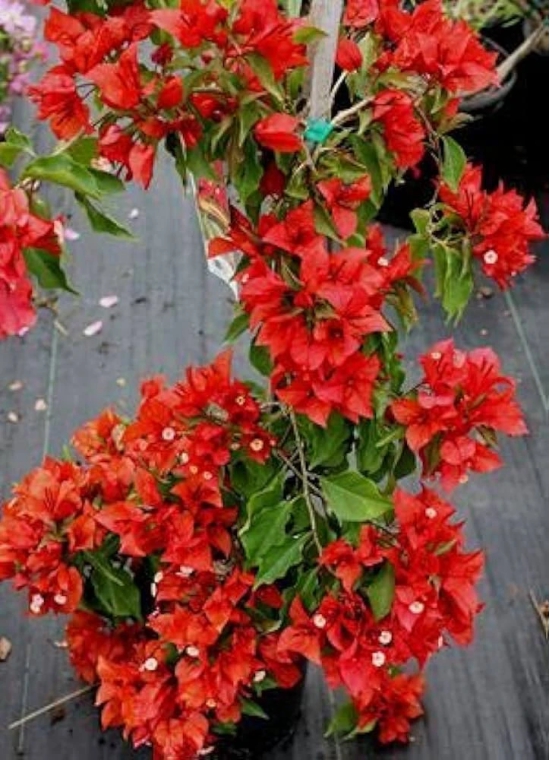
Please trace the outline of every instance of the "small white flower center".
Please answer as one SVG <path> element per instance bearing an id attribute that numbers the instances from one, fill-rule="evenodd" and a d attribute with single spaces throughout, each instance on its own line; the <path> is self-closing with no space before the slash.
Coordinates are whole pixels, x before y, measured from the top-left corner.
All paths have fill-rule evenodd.
<path id="1" fill-rule="evenodd" d="M 392 641 L 393 640 L 393 636 L 391 632 L 387 630 L 382 630 L 378 638 L 379 643 L 385 646 L 389 645 Z"/>
<path id="2" fill-rule="evenodd" d="M 435 351 L 431 353 L 431 357 L 434 361 L 438 361 L 442 358 L 442 354 L 438 351 Z"/>
<path id="3" fill-rule="evenodd" d="M 409 605 L 409 611 L 415 615 L 419 615 L 424 611 L 425 607 L 423 603 L 419 601 L 415 601 Z"/>
<path id="4" fill-rule="evenodd" d="M 320 629 L 324 629 L 327 624 L 327 620 L 322 614 L 318 613 L 313 617 L 312 621 L 315 627 L 319 628 Z"/>
<path id="5" fill-rule="evenodd" d="M 261 683 L 264 679 L 265 681 L 266 675 L 267 675 L 265 670 L 259 670 L 254 674 L 253 681 L 256 683 Z"/>
<path id="6" fill-rule="evenodd" d="M 469 479 L 468 475 L 464 474 L 459 477 L 459 483 L 463 485 L 467 483 Z"/>
<path id="7" fill-rule="evenodd" d="M 56 594 L 54 597 L 54 602 L 59 605 L 61 606 L 67 603 L 67 596 L 63 594 Z"/>
<path id="8" fill-rule="evenodd" d="M 156 658 L 152 657 L 150 657 L 145 661 L 143 665 L 143 669 L 150 672 L 153 672 L 157 670 L 159 664 Z"/>
<path id="9" fill-rule="evenodd" d="M 215 700 L 213 699 L 208 699 L 206 702 L 206 706 L 211 709 L 212 709 L 216 708 L 217 704 Z"/>
<path id="10" fill-rule="evenodd" d="M 246 397 L 242 395 L 240 395 L 235 399 L 235 403 L 239 406 L 244 406 L 246 402 Z"/>
<path id="11" fill-rule="evenodd" d="M 378 259 L 378 265 L 382 267 L 387 267 L 389 266 L 389 262 L 387 258 L 383 256 Z"/>
<path id="12" fill-rule="evenodd" d="M 436 509 L 432 507 L 428 507 L 425 511 L 425 516 L 429 519 L 431 520 L 437 517 L 437 511 Z"/>
<path id="13" fill-rule="evenodd" d="M 158 584 L 159 583 L 163 580 L 164 576 L 164 574 L 162 571 L 158 571 L 155 575 L 154 578 L 154 582 Z"/>
<path id="14" fill-rule="evenodd" d="M 189 470 L 192 475 L 196 475 L 197 474 L 199 470 L 197 466 L 193 465 L 191 466 L 190 466 Z"/>
<path id="15" fill-rule="evenodd" d="M 253 440 L 250 444 L 250 448 L 255 452 L 259 452 L 262 451 L 264 447 L 264 442 L 260 439 L 258 438 Z"/>
<path id="16" fill-rule="evenodd" d="M 189 566 L 181 565 L 179 568 L 178 575 L 179 575 L 185 578 L 190 577 L 194 572 L 194 568 L 193 568 Z"/>
<path id="17" fill-rule="evenodd" d="M 190 646 L 186 647 L 185 651 L 188 656 L 193 657 L 195 658 L 199 656 L 200 652 L 198 648 L 194 646 Z"/>
<path id="18" fill-rule="evenodd" d="M 203 476 L 204 480 L 208 481 L 212 480 L 213 476 L 210 472 L 207 471 L 203 473 Z"/>
<path id="19" fill-rule="evenodd" d="M 189 456 L 186 452 L 182 452 L 179 457 L 180 463 L 185 465 L 186 464 L 189 462 Z"/>
<path id="20" fill-rule="evenodd" d="M 386 661 L 386 657 L 384 653 L 379 651 L 373 653 L 371 659 L 374 666 L 378 668 L 383 666 Z"/>
<path id="21" fill-rule="evenodd" d="M 176 435 L 176 431 L 171 427 L 167 427 L 162 430 L 162 439 L 165 441 L 169 442 L 173 441 Z"/>
<path id="22" fill-rule="evenodd" d="M 486 264 L 491 265 L 495 264 L 498 260 L 498 258 L 499 258 L 497 253 L 494 249 L 490 249 L 483 255 L 483 259 Z"/>

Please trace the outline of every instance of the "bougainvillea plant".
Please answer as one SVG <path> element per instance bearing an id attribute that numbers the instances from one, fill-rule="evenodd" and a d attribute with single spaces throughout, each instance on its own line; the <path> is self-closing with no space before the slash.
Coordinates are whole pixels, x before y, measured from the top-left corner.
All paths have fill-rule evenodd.
<path id="1" fill-rule="evenodd" d="M 208 753 L 219 735 L 233 731 L 244 713 L 260 716 L 263 691 L 291 687 L 303 677 L 303 660 L 321 665 L 330 688 L 344 687 L 349 697 L 329 729 L 348 737 L 375 730 L 381 742 L 407 741 L 410 721 L 421 714 L 422 670 L 431 656 L 452 643 L 468 645 L 481 604 L 474 588 L 484 565 L 481 551 L 466 551 L 463 524 L 446 498 L 472 475 L 500 467 L 496 435 L 527 433 L 514 386 L 489 347 L 466 352 L 444 339 L 420 357 L 421 375 L 414 385 L 405 376 L 400 349 L 401 330 L 415 323 L 414 293 L 423 293 L 422 272 L 430 263 L 442 306 L 452 320 L 461 316 L 480 271 L 505 289 L 532 260 L 528 243 L 542 236 L 533 202 L 526 205 L 513 189 L 484 190 L 481 169 L 470 165 L 449 132 L 457 126 L 459 99 L 495 83 L 494 59 L 464 22 L 448 20 L 435 0 L 404 8 L 395 0 L 351 0 L 344 4 L 331 108 L 313 119 L 308 110 L 309 60 L 321 33 L 273 0 L 192 0 L 106 4 L 92 1 L 49 10 L 44 36 L 59 49 L 60 60 L 30 92 L 39 112 L 62 142 L 51 155 L 36 156 L 29 140 L 12 128 L 0 150 L 0 160 L 18 179 L 2 175 L 0 190 L 0 330 L 3 336 L 24 332 L 34 322 L 31 276 L 43 286 L 69 286 L 63 271 L 62 219 L 53 219 L 39 199 L 39 183 L 54 182 L 72 189 L 96 231 L 128 235 L 100 204 L 131 178 L 148 187 L 159 148 L 165 146 L 184 182 L 193 177 L 224 223 L 208 254 L 237 260 L 232 283 L 238 296 L 228 342 L 248 331 L 251 363 L 265 379 L 265 387 L 232 379 L 229 349 L 204 368 L 191 368 L 175 386 L 156 376 L 142 385 L 140 406 L 131 420 L 108 409 L 74 435 L 77 458 L 47 459 L 17 485 L 0 521 L 0 577 L 27 591 L 30 616 L 70 613 L 67 636 L 72 664 L 83 679 L 96 686 L 104 727 L 120 726 L 135 746 L 151 744 L 158 760 L 183 760 Z M 389 186 L 427 161 L 437 170 L 432 203 L 412 214 L 417 232 L 390 250 L 374 220 Z"/>

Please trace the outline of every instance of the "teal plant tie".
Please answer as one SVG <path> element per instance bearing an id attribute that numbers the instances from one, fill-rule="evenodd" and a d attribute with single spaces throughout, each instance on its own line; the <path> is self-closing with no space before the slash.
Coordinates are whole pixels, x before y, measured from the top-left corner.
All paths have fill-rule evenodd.
<path id="1" fill-rule="evenodd" d="M 330 122 L 324 119 L 309 119 L 304 134 L 305 139 L 310 142 L 321 144 L 327 140 L 334 128 Z"/>

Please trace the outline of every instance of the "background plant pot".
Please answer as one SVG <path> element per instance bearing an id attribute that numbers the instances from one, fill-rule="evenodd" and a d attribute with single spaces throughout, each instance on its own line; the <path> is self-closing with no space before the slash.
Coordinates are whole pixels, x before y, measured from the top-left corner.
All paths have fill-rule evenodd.
<path id="1" fill-rule="evenodd" d="M 471 122 L 457 130 L 452 135 L 463 147 L 470 161 L 484 166 L 484 183 L 487 189 L 494 189 L 501 180 L 529 196 L 539 193 L 547 187 L 548 143 L 548 62 L 546 57 L 533 52 L 518 65 L 513 78 L 500 89 L 487 91 L 469 99 L 463 108 L 473 117 Z M 409 173 L 402 184 L 391 189 L 378 216 L 380 221 L 411 230 L 410 212 L 428 202 L 432 196 L 435 167 L 429 158 L 421 164 L 419 180 Z M 514 50 L 523 40 L 522 23 L 507 27 L 492 27 L 483 33 L 504 50 Z"/>
<path id="2" fill-rule="evenodd" d="M 298 683 L 290 689 L 274 689 L 266 691 L 257 702 L 268 716 L 270 720 L 244 715 L 238 726 L 236 735 L 223 737 L 217 742 L 213 760 L 257 760 L 261 755 L 292 736 L 299 720 L 307 670 L 307 664 L 304 660 L 302 667 L 302 677 Z"/>

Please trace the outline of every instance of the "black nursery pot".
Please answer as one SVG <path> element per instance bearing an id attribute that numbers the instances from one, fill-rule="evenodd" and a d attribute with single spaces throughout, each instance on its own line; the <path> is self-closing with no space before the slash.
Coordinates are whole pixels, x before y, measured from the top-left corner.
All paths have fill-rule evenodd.
<path id="1" fill-rule="evenodd" d="M 302 677 L 298 683 L 290 689 L 271 689 L 265 692 L 257 702 L 268 716 L 270 720 L 244 715 L 238 725 L 236 734 L 232 736 L 223 736 L 216 742 L 214 755 L 209 756 L 216 760 L 257 760 L 264 754 L 291 737 L 295 730 L 301 714 L 301 706 L 305 683 L 307 667 L 305 663 L 302 667 Z"/>

